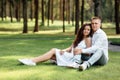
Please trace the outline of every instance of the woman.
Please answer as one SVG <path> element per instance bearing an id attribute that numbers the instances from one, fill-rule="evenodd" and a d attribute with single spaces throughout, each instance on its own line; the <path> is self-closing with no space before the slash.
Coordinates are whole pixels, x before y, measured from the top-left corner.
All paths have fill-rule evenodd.
<path id="1" fill-rule="evenodd" d="M 43 62 L 49 60 L 53 60 L 51 61 L 57 62 L 55 63 L 59 66 L 66 66 L 75 68 L 79 68 L 78 67 L 77 63 L 81 63 L 81 55 L 74 55 L 76 54 L 72 52 L 77 48 L 87 48 L 91 46 L 91 39 L 90 37 L 92 33 L 91 24 L 84 24 L 79 30 L 77 34 L 76 38 L 70 47 L 66 48 L 67 49 L 62 50 L 55 48 L 54 48 L 42 55 L 31 59 L 19 59 L 20 62 L 26 65 L 36 65 L 36 63 Z"/>

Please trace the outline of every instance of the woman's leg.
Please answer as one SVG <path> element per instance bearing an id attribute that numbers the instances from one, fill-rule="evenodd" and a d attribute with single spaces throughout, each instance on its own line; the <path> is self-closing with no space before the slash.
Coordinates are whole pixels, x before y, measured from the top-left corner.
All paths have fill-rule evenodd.
<path id="1" fill-rule="evenodd" d="M 32 61 L 36 63 L 46 61 L 52 58 L 53 57 L 55 57 L 55 53 L 56 49 L 54 48 L 44 54 L 40 56 L 33 58 Z"/>

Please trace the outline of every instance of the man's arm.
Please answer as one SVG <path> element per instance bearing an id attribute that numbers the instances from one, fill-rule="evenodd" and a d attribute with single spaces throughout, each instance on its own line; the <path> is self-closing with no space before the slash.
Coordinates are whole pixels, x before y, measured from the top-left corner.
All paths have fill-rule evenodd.
<path id="1" fill-rule="evenodd" d="M 86 48 L 87 48 L 91 47 L 92 43 L 90 36 L 89 38 L 85 38 L 85 40 Z M 74 54 L 77 55 L 82 53 L 82 49 L 78 48 L 75 48 L 74 50 Z M 88 54 L 87 52 L 86 54 Z"/>
<path id="2" fill-rule="evenodd" d="M 97 34 L 97 36 L 94 43 L 90 48 L 82 49 L 81 52 L 84 53 L 89 53 L 89 54 L 93 53 L 98 49 L 104 48 L 103 47 L 104 43 L 106 42 L 107 38 L 105 35 L 101 34 Z"/>
<path id="3" fill-rule="evenodd" d="M 79 54 L 84 53 L 82 54 L 86 53 L 90 54 L 93 53 L 98 49 L 102 49 L 104 46 L 103 45 L 108 43 L 106 43 L 107 41 L 106 42 L 107 38 L 105 35 L 101 34 L 97 34 L 97 36 L 94 43 L 91 47 L 84 49 L 82 49 L 78 48 L 80 49 L 75 49 L 74 52 L 76 55 Z"/>

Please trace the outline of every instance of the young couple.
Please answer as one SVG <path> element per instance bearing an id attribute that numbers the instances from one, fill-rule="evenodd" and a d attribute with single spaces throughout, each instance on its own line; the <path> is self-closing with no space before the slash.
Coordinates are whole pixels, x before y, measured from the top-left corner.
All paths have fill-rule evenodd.
<path id="1" fill-rule="evenodd" d="M 108 42 L 107 37 L 104 31 L 100 29 L 101 23 L 101 19 L 99 17 L 95 17 L 91 19 L 91 24 L 84 24 L 80 29 L 78 32 L 76 37 L 74 41 L 71 46 L 63 50 L 62 50 L 55 48 L 54 48 L 42 55 L 31 59 L 19 59 L 19 63 L 20 62 L 26 65 L 35 65 L 40 62 L 44 62 L 45 61 L 50 60 L 54 62 L 59 66 L 65 66 L 75 68 L 77 68 L 82 71 L 85 70 L 94 64 L 105 65 L 108 61 Z"/>

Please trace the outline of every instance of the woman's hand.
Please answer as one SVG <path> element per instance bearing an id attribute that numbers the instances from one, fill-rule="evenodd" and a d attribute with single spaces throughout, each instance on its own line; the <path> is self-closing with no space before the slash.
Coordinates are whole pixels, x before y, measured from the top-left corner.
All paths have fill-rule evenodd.
<path id="1" fill-rule="evenodd" d="M 82 53 L 82 49 L 75 48 L 73 51 L 74 55 L 77 55 Z"/>
<path id="2" fill-rule="evenodd" d="M 65 51 L 61 50 L 60 49 L 60 54 L 63 55 Z"/>

